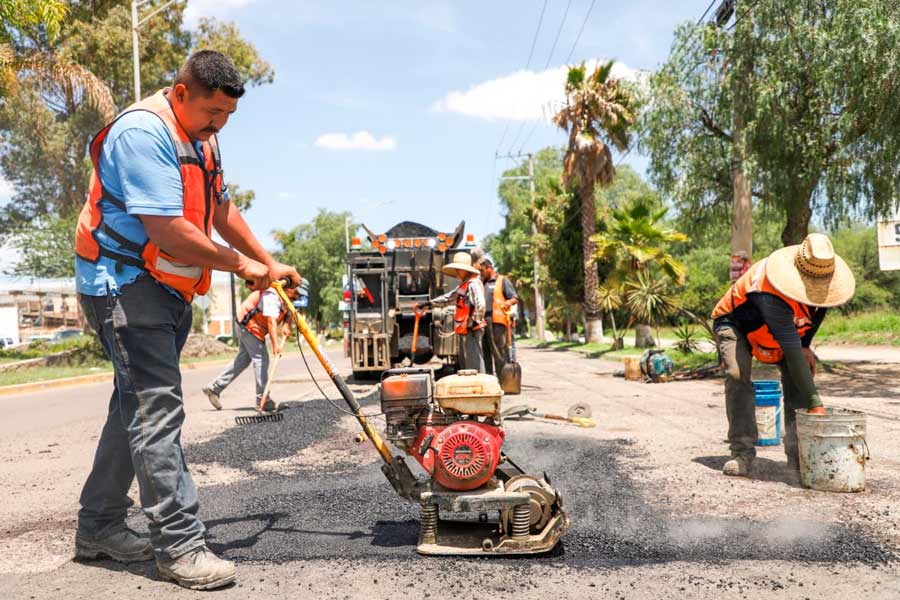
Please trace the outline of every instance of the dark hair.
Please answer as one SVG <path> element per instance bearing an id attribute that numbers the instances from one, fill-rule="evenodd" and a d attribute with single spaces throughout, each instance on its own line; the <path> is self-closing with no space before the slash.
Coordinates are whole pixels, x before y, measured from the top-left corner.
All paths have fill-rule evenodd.
<path id="1" fill-rule="evenodd" d="M 192 54 L 179 70 L 174 83 L 181 83 L 193 92 L 200 90 L 207 96 L 218 90 L 233 98 L 240 98 L 244 94 L 245 89 L 238 72 L 231 60 L 222 53 L 211 50 L 201 50 Z"/>

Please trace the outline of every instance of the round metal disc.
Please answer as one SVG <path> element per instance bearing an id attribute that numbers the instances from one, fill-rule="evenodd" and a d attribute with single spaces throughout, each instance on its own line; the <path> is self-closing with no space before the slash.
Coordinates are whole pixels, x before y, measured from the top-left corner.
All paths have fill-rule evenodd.
<path id="1" fill-rule="evenodd" d="M 591 406 L 586 403 L 578 402 L 569 407 L 567 414 L 568 418 L 590 418 L 592 415 L 592 411 Z"/>

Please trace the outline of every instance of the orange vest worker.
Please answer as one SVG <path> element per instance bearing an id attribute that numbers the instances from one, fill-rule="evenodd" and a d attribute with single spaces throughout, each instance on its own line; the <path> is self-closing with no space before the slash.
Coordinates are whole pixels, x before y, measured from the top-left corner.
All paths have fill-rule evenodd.
<path id="1" fill-rule="evenodd" d="M 144 269 L 157 280 L 175 290 L 189 303 L 195 294 L 206 294 L 210 285 L 210 270 L 202 267 L 179 263 L 150 240 L 142 245 L 133 242 L 103 223 L 101 202 L 106 202 L 125 210 L 125 203 L 104 190 L 99 177 L 99 158 L 103 142 L 115 121 L 127 112 L 141 110 L 153 113 L 163 121 L 172 137 L 179 161 L 183 188 L 183 217 L 210 237 L 215 203 L 223 188 L 220 154 L 215 136 L 202 143 L 203 157 L 202 161 L 191 140 L 177 120 L 162 89 L 155 94 L 132 105 L 99 132 L 90 143 L 90 154 L 93 165 L 88 198 L 81 212 L 76 231 L 75 249 L 78 256 L 95 263 L 100 256 L 107 256 L 122 264 L 128 264 Z M 95 236 L 98 230 L 141 259 L 100 246 Z"/>
<path id="2" fill-rule="evenodd" d="M 253 291 L 241 305 L 237 312 L 237 319 L 245 329 L 258 339 L 264 341 L 269 329 L 268 326 L 268 318 L 264 316 L 258 307 L 262 295 L 262 291 Z M 280 324 L 284 322 L 287 314 L 287 308 L 283 306 L 282 301 L 282 308 L 276 320 Z"/>
<path id="3" fill-rule="evenodd" d="M 805 335 L 812 325 L 809 307 L 787 297 L 775 289 L 767 280 L 765 267 L 767 261 L 763 260 L 749 268 L 732 286 L 717 304 L 712 314 L 713 320 L 730 314 L 741 305 L 747 301 L 748 294 L 756 292 L 768 293 L 778 297 L 788 304 L 794 314 L 794 323 L 801 338 Z M 783 357 L 782 349 L 769 330 L 767 324 L 747 335 L 747 339 L 751 347 L 752 354 L 761 362 L 771 364 L 780 362 Z"/>

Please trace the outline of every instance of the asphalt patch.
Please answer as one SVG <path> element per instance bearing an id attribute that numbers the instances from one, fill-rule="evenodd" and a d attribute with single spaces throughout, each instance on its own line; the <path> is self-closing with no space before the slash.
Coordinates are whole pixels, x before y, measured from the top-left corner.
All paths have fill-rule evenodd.
<path id="1" fill-rule="evenodd" d="M 236 427 L 207 442 L 186 447 L 188 464 L 217 463 L 250 471 L 245 481 L 201 488 L 201 515 L 207 526 L 210 547 L 231 560 L 275 563 L 313 559 L 340 559 L 404 561 L 439 561 L 448 568 L 474 560 L 420 558 L 414 553 L 418 534 L 418 508 L 397 498 L 375 462 L 361 465 L 334 464 L 301 470 L 293 477 L 249 468 L 253 461 L 285 458 L 339 435 L 348 435 L 337 423 L 343 415 L 323 399 L 291 405 L 281 423 Z M 573 525 L 555 551 L 543 557 L 474 559 L 522 565 L 541 564 L 599 568 L 630 564 L 676 561 L 716 563 L 737 560 L 774 560 L 811 563 L 885 564 L 896 560 L 895 552 L 856 527 L 784 519 L 766 522 L 708 517 L 689 519 L 675 516 L 649 503 L 645 492 L 630 478 L 625 458 L 641 451 L 628 440 L 600 440 L 572 435 L 527 437 L 513 433 L 507 437 L 504 449 L 519 465 L 535 474 L 546 473 L 561 492 Z M 370 412 L 374 399 L 367 400 Z"/>

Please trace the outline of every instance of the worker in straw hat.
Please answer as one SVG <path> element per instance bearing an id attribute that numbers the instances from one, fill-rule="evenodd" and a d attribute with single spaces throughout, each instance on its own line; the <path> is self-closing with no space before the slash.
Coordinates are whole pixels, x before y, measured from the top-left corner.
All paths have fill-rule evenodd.
<path id="1" fill-rule="evenodd" d="M 443 266 L 442 272 L 460 282 L 455 289 L 424 304 L 424 306 L 455 304 L 454 330 L 460 340 L 458 353 L 460 369 L 473 369 L 483 373 L 485 368 L 482 352 L 482 341 L 485 325 L 485 298 L 484 287 L 479 276 L 479 271 L 472 266 L 472 257 L 466 252 L 457 252 L 453 257 L 452 262 Z"/>
<path id="2" fill-rule="evenodd" d="M 805 409 L 814 414 L 826 414 L 813 379 L 816 369 L 815 356 L 809 346 L 829 308 L 843 305 L 852 298 L 855 288 L 855 279 L 847 264 L 835 253 L 831 242 L 825 235 L 814 233 L 807 236 L 802 243 L 777 250 L 764 260 L 750 267 L 732 286 L 717 304 L 712 314 L 719 352 L 726 374 L 725 389 L 731 459 L 725 463 L 723 471 L 726 475 L 749 476 L 758 435 L 755 413 L 755 395 L 751 377 L 752 357 L 763 363 L 778 365 L 781 374 L 784 397 L 784 446 L 789 469 L 799 471 L 799 453 L 794 410 Z"/>

